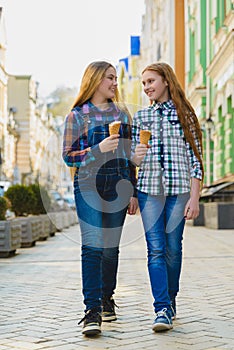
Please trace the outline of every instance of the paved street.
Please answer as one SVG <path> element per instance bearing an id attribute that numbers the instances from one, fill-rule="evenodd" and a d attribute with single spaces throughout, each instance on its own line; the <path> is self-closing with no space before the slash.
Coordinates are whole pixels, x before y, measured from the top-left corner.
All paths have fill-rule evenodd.
<path id="1" fill-rule="evenodd" d="M 146 263 L 146 250 L 141 221 L 139 216 L 127 218 L 121 244 L 121 249 L 118 284 L 115 297 L 117 305 L 118 321 L 110 323 L 103 323 L 103 331 L 101 337 L 87 338 L 81 335 L 81 327 L 76 324 L 83 316 L 83 307 L 81 290 L 79 225 L 73 226 L 59 233 L 45 241 L 37 242 L 35 247 L 19 249 L 15 257 L 0 260 L 1 285 L 0 290 L 0 349 L 34 350 L 119 349 L 198 350 L 213 350 L 234 349 L 233 304 L 233 252 L 234 230 L 211 230 L 201 227 L 186 226 L 184 242 L 184 257 L 180 293 L 178 297 L 178 316 L 173 330 L 165 333 L 153 333 L 151 327 L 154 317 Z"/>

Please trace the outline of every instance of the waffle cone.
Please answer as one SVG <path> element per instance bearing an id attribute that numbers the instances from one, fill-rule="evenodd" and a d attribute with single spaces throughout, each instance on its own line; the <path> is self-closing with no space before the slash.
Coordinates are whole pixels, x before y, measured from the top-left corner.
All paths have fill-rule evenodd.
<path id="1" fill-rule="evenodd" d="M 121 121 L 115 121 L 109 124 L 109 134 L 112 135 L 117 134 L 119 133 L 119 129 L 121 124 Z"/>
<path id="2" fill-rule="evenodd" d="M 140 143 L 143 144 L 148 145 L 148 142 L 150 138 L 151 134 L 152 133 L 148 130 L 140 130 Z"/>

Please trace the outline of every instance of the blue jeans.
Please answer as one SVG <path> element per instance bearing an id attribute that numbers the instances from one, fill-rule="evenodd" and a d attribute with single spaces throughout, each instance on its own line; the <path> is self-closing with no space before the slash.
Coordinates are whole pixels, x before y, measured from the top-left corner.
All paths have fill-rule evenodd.
<path id="1" fill-rule="evenodd" d="M 140 210 L 144 227 L 148 253 L 148 268 L 152 292 L 154 299 L 154 308 L 156 312 L 164 308 L 170 308 L 170 301 L 175 298 L 179 290 L 179 281 L 181 269 L 182 257 L 182 243 L 184 226 L 185 222 L 184 217 L 184 207 L 189 198 L 189 192 L 181 195 L 169 196 L 158 195 L 154 196 L 138 191 L 138 197 Z"/>
<path id="2" fill-rule="evenodd" d="M 113 169 L 102 169 L 96 172 L 96 169 L 80 170 L 74 181 L 74 190 L 77 212 L 79 220 L 82 238 L 82 275 L 84 302 L 86 306 L 86 311 L 95 307 L 101 309 L 101 300 L 104 295 L 108 297 L 112 296 L 116 287 L 116 279 L 118 266 L 119 244 L 130 198 L 132 195 L 132 186 L 129 180 L 129 173 L 128 169 Z"/>

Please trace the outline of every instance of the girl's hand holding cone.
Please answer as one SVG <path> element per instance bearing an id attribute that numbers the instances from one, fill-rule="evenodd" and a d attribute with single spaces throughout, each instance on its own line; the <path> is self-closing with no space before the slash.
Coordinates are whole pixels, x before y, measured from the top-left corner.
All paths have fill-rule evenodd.
<path id="1" fill-rule="evenodd" d="M 110 135 L 114 135 L 119 133 L 120 125 L 121 125 L 121 121 L 115 121 L 109 124 L 109 133 Z"/>
<path id="2" fill-rule="evenodd" d="M 99 145 L 100 151 L 103 153 L 112 151 L 114 154 L 115 149 L 118 147 L 119 139 L 119 130 L 121 123 L 121 121 L 116 121 L 114 122 L 109 124 L 109 132 L 110 136 L 101 141 Z"/>
<path id="3" fill-rule="evenodd" d="M 110 136 L 115 135 L 119 135 L 119 131 L 121 123 L 121 121 L 115 121 L 109 124 L 109 132 Z M 115 150 L 114 148 L 113 152 L 114 154 L 114 150 Z"/>
<path id="4" fill-rule="evenodd" d="M 140 130 L 140 144 L 137 144 L 137 145 L 135 149 L 135 153 L 133 159 L 134 162 L 138 165 L 140 165 L 141 162 L 144 158 L 147 152 L 149 147 L 148 142 L 151 136 L 151 132 L 148 130 Z"/>
<path id="5" fill-rule="evenodd" d="M 151 136 L 151 131 L 147 130 L 140 130 L 140 143 L 148 146 L 148 142 Z"/>

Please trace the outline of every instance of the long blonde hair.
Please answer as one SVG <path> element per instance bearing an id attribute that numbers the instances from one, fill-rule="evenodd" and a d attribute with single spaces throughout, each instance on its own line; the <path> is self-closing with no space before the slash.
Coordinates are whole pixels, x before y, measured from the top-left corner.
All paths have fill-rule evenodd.
<path id="1" fill-rule="evenodd" d="M 153 71 L 160 75 L 164 81 L 168 82 L 168 86 L 170 97 L 175 105 L 180 122 L 183 129 L 186 141 L 190 144 L 193 150 L 195 155 L 199 161 L 201 165 L 203 177 L 204 177 L 204 171 L 202 159 L 199 150 L 196 145 L 194 138 L 194 134 L 196 135 L 199 141 L 201 149 L 201 153 L 203 151 L 202 142 L 202 134 L 200 126 L 197 117 L 193 108 L 189 101 L 188 101 L 182 88 L 172 68 L 166 63 L 162 62 L 158 62 L 149 65 L 142 71 L 142 75 L 146 71 Z"/>
<path id="2" fill-rule="evenodd" d="M 108 62 L 104 61 L 96 61 L 89 64 L 86 69 L 83 76 L 81 83 L 80 90 L 76 99 L 73 105 L 73 108 L 77 106 L 82 106 L 86 102 L 91 99 L 101 82 L 105 75 L 106 70 L 111 67 L 114 69 L 116 68 Z M 128 122 L 129 140 L 131 137 L 131 127 L 132 119 L 129 111 L 124 102 L 121 100 L 119 91 L 116 88 L 114 97 L 112 100 L 120 110 L 124 112 L 128 117 Z"/>
<path id="3" fill-rule="evenodd" d="M 80 90 L 76 99 L 73 105 L 73 108 L 77 106 L 81 106 L 82 105 L 86 102 L 91 99 L 101 82 L 104 77 L 106 70 L 111 67 L 115 69 L 115 67 L 111 64 L 107 62 L 103 61 L 96 61 L 91 63 L 87 66 L 87 67 L 84 73 L 81 83 Z M 120 97 L 118 89 L 116 89 L 115 96 L 113 99 L 113 102 L 120 102 Z"/>

